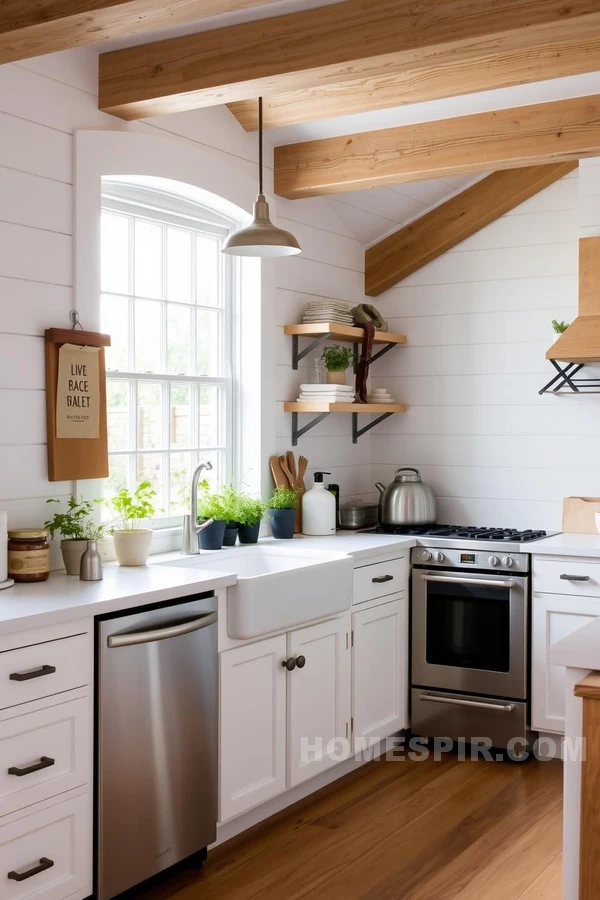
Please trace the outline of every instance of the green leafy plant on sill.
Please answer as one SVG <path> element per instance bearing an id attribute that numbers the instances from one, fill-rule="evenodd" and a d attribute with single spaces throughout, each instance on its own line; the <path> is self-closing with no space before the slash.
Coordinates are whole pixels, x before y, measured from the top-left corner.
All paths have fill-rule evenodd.
<path id="1" fill-rule="evenodd" d="M 97 541 L 101 540 L 109 534 L 110 530 L 106 524 L 98 524 L 94 519 L 94 507 L 104 502 L 100 499 L 89 501 L 77 501 L 76 496 L 71 496 L 67 502 L 66 512 L 58 512 L 44 524 L 53 539 L 59 532 L 63 540 L 76 540 Z M 61 504 L 59 499 L 48 499 L 47 504 Z"/>
<path id="2" fill-rule="evenodd" d="M 329 372 L 335 372 L 346 371 L 353 363 L 353 353 L 351 349 L 337 345 L 333 345 L 323 349 L 322 358 L 326 368 Z"/>
<path id="3" fill-rule="evenodd" d="M 141 482 L 132 494 L 127 488 L 123 489 L 114 497 L 110 501 L 110 505 L 116 513 L 116 522 L 118 527 L 111 530 L 133 531 L 140 530 L 140 525 L 142 521 L 153 518 L 156 511 L 152 501 L 157 494 L 150 482 L 146 480 Z"/>
<path id="4" fill-rule="evenodd" d="M 251 526 L 256 524 L 262 520 L 267 509 L 267 504 L 260 498 L 254 497 L 247 494 L 240 494 L 239 497 L 236 519 L 241 525 L 247 526 Z"/>
<path id="5" fill-rule="evenodd" d="M 561 334 L 565 332 L 568 328 L 570 323 L 567 323 L 563 321 L 558 321 L 555 319 L 551 322 L 553 329 L 556 333 Z"/>
<path id="6" fill-rule="evenodd" d="M 276 487 L 268 502 L 268 509 L 294 509 L 298 507 L 299 500 L 297 492 L 289 488 L 281 487 Z"/>
<path id="7" fill-rule="evenodd" d="M 225 498 L 222 491 L 211 491 L 209 482 L 206 479 L 198 483 L 201 491 L 198 497 L 197 513 L 199 520 L 213 519 L 216 521 L 230 521 L 229 516 L 231 512 L 231 505 L 230 498 Z"/>

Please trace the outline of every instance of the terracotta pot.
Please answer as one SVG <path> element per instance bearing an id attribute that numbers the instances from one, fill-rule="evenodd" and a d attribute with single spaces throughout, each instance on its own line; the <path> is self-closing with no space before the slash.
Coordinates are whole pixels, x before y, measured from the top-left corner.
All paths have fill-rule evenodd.
<path id="1" fill-rule="evenodd" d="M 78 577 L 80 572 L 80 564 L 81 558 L 87 547 L 87 540 L 62 539 L 61 542 L 61 551 L 64 564 L 67 575 Z"/>
<path id="2" fill-rule="evenodd" d="M 146 564 L 150 551 L 153 533 L 150 529 L 138 529 L 132 530 L 115 531 L 113 534 L 114 546 L 118 561 L 121 566 L 142 566 Z"/>
<path id="3" fill-rule="evenodd" d="M 328 384 L 335 384 L 346 385 L 346 371 L 328 371 L 327 380 Z"/>

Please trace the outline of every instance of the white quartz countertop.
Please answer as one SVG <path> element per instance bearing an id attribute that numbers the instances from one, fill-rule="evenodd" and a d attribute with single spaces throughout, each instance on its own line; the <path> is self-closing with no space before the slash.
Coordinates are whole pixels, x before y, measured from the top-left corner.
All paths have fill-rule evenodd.
<path id="1" fill-rule="evenodd" d="M 589 670 L 589 669 L 600 670 L 600 616 L 584 625 L 579 629 L 556 643 L 550 648 L 550 660 L 552 664 Z"/>
<path id="2" fill-rule="evenodd" d="M 82 617 L 90 617 L 152 603 L 167 601 L 194 594 L 230 586 L 236 583 L 236 576 L 230 572 L 203 572 L 201 568 L 163 567 L 156 565 L 127 568 L 112 563 L 105 566 L 103 580 L 99 582 L 82 582 L 76 577 L 68 576 L 62 572 L 53 572 L 47 582 L 32 584 L 18 584 L 0 592 L 0 633 L 14 632 L 23 629 L 59 623 Z"/>
<path id="3" fill-rule="evenodd" d="M 545 539 L 521 545 L 521 552 L 529 552 L 536 555 L 550 555 L 592 557 L 600 557 L 600 534 L 585 534 L 561 533 Z"/>
<path id="4" fill-rule="evenodd" d="M 31 584 L 19 584 L 0 592 L 0 634 L 68 621 L 76 618 L 100 615 L 156 602 L 164 602 L 193 594 L 236 585 L 235 548 L 227 548 L 222 571 L 206 570 L 197 565 L 172 567 L 160 566 L 164 561 L 181 558 L 177 552 L 150 558 L 149 566 L 128 568 L 112 563 L 104 566 L 104 579 L 100 582 L 81 582 L 78 578 L 59 572 L 52 572 L 47 582 Z M 262 545 L 275 545 L 292 549 L 326 550 L 349 555 L 357 559 L 373 558 L 415 546 L 417 542 L 412 538 L 370 534 L 362 535 L 351 532 L 344 532 L 328 537 L 310 537 L 298 536 L 292 541 L 276 541 L 270 537 L 260 541 Z M 219 551 L 205 554 L 213 561 L 219 557 Z"/>

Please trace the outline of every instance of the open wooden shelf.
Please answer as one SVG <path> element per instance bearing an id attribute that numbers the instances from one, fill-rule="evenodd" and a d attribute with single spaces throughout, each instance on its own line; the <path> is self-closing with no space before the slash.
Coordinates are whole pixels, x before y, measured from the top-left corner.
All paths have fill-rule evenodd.
<path id="1" fill-rule="evenodd" d="M 284 410 L 287 412 L 304 413 L 350 413 L 361 414 L 404 413 L 407 408 L 405 404 L 391 403 L 358 403 L 336 402 L 332 403 L 322 402 L 306 402 L 294 401 L 284 403 Z"/>
<path id="2" fill-rule="evenodd" d="M 353 343 L 361 343 L 364 337 L 364 329 L 360 327 L 349 326 L 336 323 L 324 322 L 320 323 L 284 325 L 284 334 L 302 337 L 323 337 L 327 334 L 327 339 Z M 374 343 L 395 344 L 401 344 L 406 343 L 406 336 L 389 332 L 375 331 Z"/>

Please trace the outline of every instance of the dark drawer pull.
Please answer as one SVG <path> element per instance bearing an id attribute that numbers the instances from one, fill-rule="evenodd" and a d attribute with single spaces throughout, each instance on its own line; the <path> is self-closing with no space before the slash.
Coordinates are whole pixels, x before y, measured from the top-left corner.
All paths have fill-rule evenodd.
<path id="1" fill-rule="evenodd" d="M 55 760 L 49 757 L 44 756 L 40 758 L 40 762 L 23 768 L 13 766 L 8 769 L 8 774 L 20 777 L 25 776 L 52 766 L 55 764 Z"/>
<path id="2" fill-rule="evenodd" d="M 25 872 L 19 873 L 15 871 L 10 871 L 8 874 L 8 879 L 20 882 L 41 873 L 54 866 L 54 861 L 43 856 L 40 860 L 38 865 Z"/>
<path id="3" fill-rule="evenodd" d="M 388 582 L 394 579 L 394 575 L 384 575 L 382 576 L 374 577 L 372 580 L 373 583 L 375 583 L 379 584 Z"/>
<path id="4" fill-rule="evenodd" d="M 560 577 L 561 580 L 566 580 L 578 582 L 586 582 L 590 580 L 590 576 L 586 575 L 581 575 L 561 574 Z"/>
<path id="5" fill-rule="evenodd" d="M 30 680 L 52 674 L 56 672 L 56 667 L 49 665 L 42 665 L 40 668 L 26 672 L 11 673 L 9 677 L 12 680 L 19 682 Z"/>

